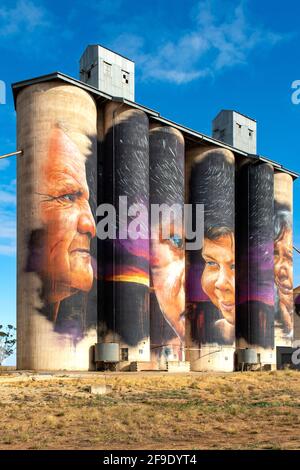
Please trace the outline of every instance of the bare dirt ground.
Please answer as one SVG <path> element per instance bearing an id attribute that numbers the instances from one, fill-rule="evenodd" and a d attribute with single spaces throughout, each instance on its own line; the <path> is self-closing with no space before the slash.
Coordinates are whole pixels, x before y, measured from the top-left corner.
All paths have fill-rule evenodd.
<path id="1" fill-rule="evenodd" d="M 43 375 L 18 375 L 14 373 L 0 374 L 0 449 L 165 449 L 300 449 L 300 373 L 292 371 L 275 371 L 271 372 L 250 372 L 226 374 L 165 374 L 159 373 L 113 374 Z M 103 396 L 89 394 L 89 385 L 104 384 L 111 386 L 111 391 Z"/>

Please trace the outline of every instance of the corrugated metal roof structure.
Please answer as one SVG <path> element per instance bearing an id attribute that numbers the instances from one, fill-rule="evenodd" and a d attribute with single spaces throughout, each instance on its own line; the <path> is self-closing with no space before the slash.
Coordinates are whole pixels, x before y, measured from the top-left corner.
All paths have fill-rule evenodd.
<path id="1" fill-rule="evenodd" d="M 249 154 L 204 134 L 174 122 L 161 116 L 160 113 L 135 102 L 133 102 L 123 98 L 114 97 L 102 92 L 96 88 L 89 85 L 79 80 L 60 72 L 54 72 L 49 74 L 25 80 L 12 84 L 14 102 L 16 105 L 16 98 L 19 92 L 25 87 L 31 85 L 48 81 L 59 81 L 71 84 L 85 90 L 91 94 L 97 102 L 118 101 L 126 104 L 134 108 L 143 110 L 148 116 L 151 121 L 172 126 L 182 132 L 186 140 L 193 144 L 203 143 L 205 145 L 214 145 L 231 150 L 236 155 L 253 160 L 266 162 L 272 164 L 275 169 L 289 174 L 296 180 L 300 175 L 299 173 L 288 169 L 279 163 L 274 161 L 267 157 L 261 155 Z"/>

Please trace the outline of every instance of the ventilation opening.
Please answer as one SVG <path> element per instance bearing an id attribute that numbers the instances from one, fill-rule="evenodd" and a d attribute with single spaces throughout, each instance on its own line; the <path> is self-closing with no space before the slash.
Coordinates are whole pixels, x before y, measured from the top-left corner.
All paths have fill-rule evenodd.
<path id="1" fill-rule="evenodd" d="M 126 84 L 127 86 L 129 83 L 129 73 L 125 71 L 122 71 L 122 83 Z"/>
<path id="2" fill-rule="evenodd" d="M 129 354 L 128 352 L 128 348 L 121 348 L 121 361 L 128 361 Z"/>

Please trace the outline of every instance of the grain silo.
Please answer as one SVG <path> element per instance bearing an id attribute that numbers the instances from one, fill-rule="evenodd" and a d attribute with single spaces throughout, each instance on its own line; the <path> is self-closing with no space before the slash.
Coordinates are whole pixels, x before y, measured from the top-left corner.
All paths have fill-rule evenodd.
<path id="1" fill-rule="evenodd" d="M 159 368 L 165 369 L 170 361 L 184 361 L 185 333 L 185 269 L 184 214 L 184 139 L 181 133 L 172 127 L 153 125 L 150 131 L 150 202 L 152 210 L 159 209 L 154 220 L 154 211 L 151 218 L 151 228 L 152 232 L 150 248 L 151 284 L 150 309 L 151 339 L 151 356 L 153 361 L 158 364 Z"/>
<path id="2" fill-rule="evenodd" d="M 274 198 L 274 168 L 268 163 L 243 165 L 238 174 L 237 239 L 237 310 L 236 333 L 238 349 L 254 349 L 253 353 L 256 358 L 250 361 L 272 366 L 276 360 L 274 348 L 274 251 L 273 234 Z"/>
<path id="3" fill-rule="evenodd" d="M 190 163 L 190 176 L 188 184 L 189 203 L 193 205 L 199 204 L 203 205 L 204 217 L 204 235 L 201 249 L 190 251 L 187 256 L 187 294 L 186 339 L 189 355 L 192 370 L 217 370 L 232 371 L 234 367 L 235 333 L 235 161 L 233 153 L 225 149 L 208 149 L 203 151 L 202 147 L 192 150 L 188 156 Z M 193 214 L 193 224 L 195 227 L 199 219 L 194 209 Z"/>
<path id="4" fill-rule="evenodd" d="M 95 182 L 92 175 L 96 172 L 96 120 L 97 112 L 94 100 L 87 92 L 77 87 L 54 81 L 30 85 L 20 91 L 17 97 L 16 105 L 18 124 L 18 147 L 22 149 L 24 155 L 18 161 L 17 175 L 18 187 L 18 248 L 17 252 L 18 266 L 18 316 L 17 320 L 18 342 L 17 367 L 21 369 L 87 369 L 91 367 L 89 350 L 95 342 L 97 317 L 93 267 L 96 256 L 93 241 L 96 234 L 95 217 L 93 213 L 91 200 L 95 191 Z"/>
<path id="5" fill-rule="evenodd" d="M 242 363 L 261 368 L 274 368 L 280 354 L 289 354 L 293 343 L 292 256 L 293 182 L 299 175 L 256 153 L 256 121 L 233 110 L 222 110 L 213 122 L 213 138 L 162 117 L 159 112 L 135 102 L 135 67 L 131 60 L 98 45 L 87 46 L 80 62 L 80 81 L 59 72 L 13 84 L 18 127 L 18 170 L 17 181 L 18 203 L 18 369 L 84 370 L 107 367 L 122 370 L 165 369 L 188 370 L 190 361 L 191 370 L 232 371 Z M 167 210 L 162 217 L 152 219 L 160 211 L 152 205 L 165 206 Z"/>
<path id="6" fill-rule="evenodd" d="M 274 270 L 275 292 L 275 342 L 276 346 L 291 346 L 293 339 L 293 332 L 294 328 L 293 321 L 294 302 L 293 295 L 293 179 L 290 175 L 280 172 L 275 172 L 274 177 Z"/>
<path id="7" fill-rule="evenodd" d="M 148 221 L 149 199 L 149 127 L 147 115 L 143 112 L 118 103 L 110 103 L 105 106 L 104 117 L 104 157 L 103 176 L 104 198 L 106 204 L 111 204 L 116 210 L 116 220 L 111 225 L 115 225 L 115 234 L 103 241 L 104 285 L 103 311 L 99 313 L 99 343 L 118 343 L 120 350 L 120 366 L 122 370 L 129 367 L 130 363 L 150 361 L 150 323 L 149 300 L 149 226 Z M 105 361 L 105 356 L 101 356 L 100 360 Z M 134 218 L 139 214 L 139 222 Z M 122 214 L 122 203 L 125 210 Z"/>

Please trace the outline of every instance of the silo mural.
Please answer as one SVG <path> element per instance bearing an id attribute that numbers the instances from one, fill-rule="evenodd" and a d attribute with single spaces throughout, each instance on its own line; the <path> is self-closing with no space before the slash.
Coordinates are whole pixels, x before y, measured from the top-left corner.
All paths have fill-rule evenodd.
<path id="1" fill-rule="evenodd" d="M 23 156 L 18 161 L 18 350 L 17 367 L 23 369 L 89 369 L 90 350 L 96 339 L 96 325 L 97 317 L 96 302 L 97 298 L 94 280 L 96 252 L 95 200 L 96 184 L 96 106 L 89 94 L 76 87 L 52 82 L 29 86 L 19 93 L 17 100 L 18 124 L 18 146 L 23 149 Z"/>
<path id="2" fill-rule="evenodd" d="M 293 337 L 294 335 L 293 342 L 293 346 L 295 346 L 295 342 L 299 340 L 300 336 L 300 288 L 298 285 L 298 287 L 294 289 L 293 295 L 294 299 L 294 307 L 293 326 L 293 331 L 294 329 Z"/>
<path id="3" fill-rule="evenodd" d="M 189 202 L 194 205 L 202 203 L 204 211 L 204 238 L 202 248 L 196 251 L 188 251 L 187 276 L 187 320 L 186 338 L 192 370 L 233 370 L 233 365 L 235 338 L 235 195 L 235 165 L 233 153 L 224 149 L 213 149 L 204 151 L 200 149 L 192 152 L 189 157 L 192 161 L 189 183 Z M 196 221 L 192 220 L 195 228 Z"/>
<path id="4" fill-rule="evenodd" d="M 276 358 L 274 346 L 290 346 L 299 316 L 299 295 L 293 294 L 293 179 L 288 172 L 274 170 L 273 165 L 250 156 L 236 155 L 212 142 L 208 148 L 193 134 L 186 138 L 187 152 L 183 135 L 169 124 L 149 111 L 152 126 L 140 106 L 102 97 L 97 106 L 92 96 L 96 92 L 57 78 L 52 80 L 28 85 L 21 83 L 15 87 L 18 133 L 18 148 L 24 152 L 18 159 L 18 219 L 17 368 L 22 369 L 59 370 L 86 370 L 95 368 L 93 353 L 95 343 L 118 343 L 120 347 L 120 369 L 127 370 L 132 362 L 149 362 L 138 367 L 165 369 L 169 361 L 189 361 L 193 370 L 233 371 L 235 348 L 255 348 L 262 364 L 274 365 Z M 184 201 L 192 206 L 192 227 L 184 226 Z M 189 230 L 201 231 L 201 246 L 193 250 Z M 195 208 L 201 204 L 200 214 Z"/>
<path id="5" fill-rule="evenodd" d="M 262 363 L 272 363 L 275 359 L 272 350 L 274 346 L 274 260 L 273 227 L 274 202 L 273 189 L 273 168 L 270 164 L 261 163 L 253 165 L 244 165 L 239 172 L 237 198 L 238 202 L 237 211 L 237 224 L 239 228 L 237 232 L 237 310 L 236 335 L 239 348 L 256 347 Z"/>
<path id="6" fill-rule="evenodd" d="M 185 326 L 184 316 L 185 306 L 185 258 L 183 220 L 184 196 L 184 140 L 182 134 L 173 128 L 157 126 L 151 128 L 149 137 L 150 153 L 150 203 L 161 207 L 165 204 L 166 212 L 155 223 L 154 216 L 151 220 L 151 227 L 152 233 L 150 247 L 151 284 L 150 307 L 151 354 L 152 360 L 156 362 L 160 368 L 166 368 L 166 361 L 184 360 L 184 348 Z"/>
<path id="7" fill-rule="evenodd" d="M 115 237 L 103 241 L 104 271 L 104 305 L 103 312 L 99 312 L 99 342 L 118 342 L 120 345 L 121 361 L 126 362 L 150 360 L 149 279 L 149 230 L 148 224 L 149 194 L 149 126 L 147 116 L 142 112 L 117 103 L 107 104 L 105 111 L 105 139 L 104 148 L 105 154 L 103 174 L 104 182 L 104 202 L 111 204 L 116 208 Z M 109 229 L 113 228 L 111 223 Z"/>
<path id="8" fill-rule="evenodd" d="M 280 172 L 276 172 L 274 176 L 274 265 L 275 287 L 275 342 L 277 346 L 290 345 L 293 338 L 293 310 L 294 306 L 293 297 L 293 244 L 292 221 L 293 195 L 293 180 L 290 175 Z"/>
<path id="9" fill-rule="evenodd" d="M 295 297 L 294 303 L 295 309 L 295 311 L 296 315 L 300 316 L 300 294 L 297 294 Z"/>

